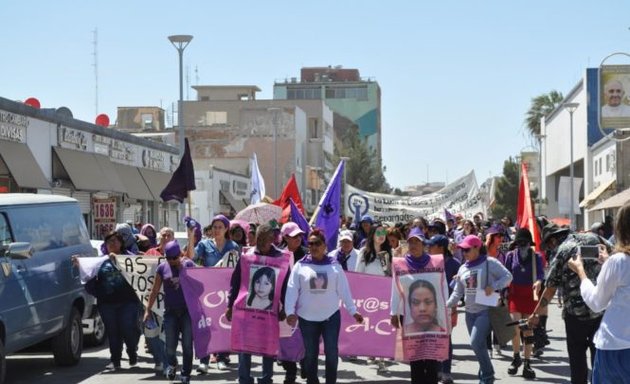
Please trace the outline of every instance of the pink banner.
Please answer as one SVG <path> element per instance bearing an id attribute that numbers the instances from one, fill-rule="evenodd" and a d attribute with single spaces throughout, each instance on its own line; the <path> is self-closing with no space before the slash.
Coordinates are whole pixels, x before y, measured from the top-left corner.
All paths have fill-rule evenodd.
<path id="1" fill-rule="evenodd" d="M 392 283 L 391 277 L 387 277 L 348 272 L 346 274 L 357 309 L 364 317 L 364 324 L 357 324 L 354 318 L 342 307 L 341 312 L 342 317 L 339 344 L 339 354 L 343 356 L 365 356 L 391 358 L 395 356 L 396 331 L 390 324 L 390 303 Z"/>
<path id="2" fill-rule="evenodd" d="M 446 305 L 448 289 L 446 283 L 443 258 L 441 255 L 432 255 L 429 263 L 422 270 L 410 270 L 405 259 L 394 259 L 393 272 L 401 305 L 403 309 L 402 338 L 402 344 L 403 360 L 408 361 L 423 360 L 425 359 L 443 361 L 448 358 L 448 350 L 450 327 L 450 319 Z"/>
<path id="3" fill-rule="evenodd" d="M 230 280 L 233 270 L 232 268 L 189 268 L 182 270 L 180 277 L 181 284 L 191 318 L 195 351 L 198 358 L 207 356 L 212 353 L 230 351 L 230 332 L 231 324 L 227 320 L 224 315 L 227 308 Z"/>
<path id="4" fill-rule="evenodd" d="M 279 326 L 278 315 L 280 303 L 282 286 L 288 271 L 290 259 L 290 255 L 288 252 L 278 257 L 270 257 L 251 253 L 243 254 L 240 259 L 241 277 L 241 284 L 238 295 L 233 307 L 231 343 L 232 351 L 249 353 L 274 357 L 278 355 L 279 347 Z"/>

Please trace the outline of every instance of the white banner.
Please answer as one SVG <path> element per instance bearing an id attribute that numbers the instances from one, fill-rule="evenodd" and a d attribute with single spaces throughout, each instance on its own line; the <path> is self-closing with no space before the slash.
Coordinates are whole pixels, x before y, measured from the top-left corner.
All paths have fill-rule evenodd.
<path id="1" fill-rule="evenodd" d="M 436 192 L 421 196 L 401 196 L 367 192 L 346 184 L 346 195 L 345 214 L 354 218 L 355 222 L 359 223 L 361 215 L 370 214 L 376 221 L 398 222 L 406 222 L 420 216 L 431 219 L 437 217 L 444 218 L 444 208 L 453 214 L 461 214 L 465 217 L 471 217 L 478 212 L 482 212 L 486 218 L 487 198 L 478 187 L 474 171 L 472 171 L 467 175 L 460 178 Z"/>

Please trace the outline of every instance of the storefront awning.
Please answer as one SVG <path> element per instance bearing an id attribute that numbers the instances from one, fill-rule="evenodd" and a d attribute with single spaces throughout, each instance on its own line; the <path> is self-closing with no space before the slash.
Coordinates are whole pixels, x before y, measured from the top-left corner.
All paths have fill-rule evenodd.
<path id="1" fill-rule="evenodd" d="M 128 192 L 120 176 L 115 167 L 114 163 L 111 162 L 109 158 L 103 155 L 97 154 L 93 154 L 106 177 L 109 183 L 111 191 L 124 193 Z"/>
<path id="2" fill-rule="evenodd" d="M 590 209 L 589 211 L 601 210 L 605 209 L 618 208 L 625 204 L 626 202 L 630 201 L 630 188 L 625 190 L 599 203 Z"/>
<path id="3" fill-rule="evenodd" d="M 155 201 L 161 201 L 160 194 L 166 186 L 170 180 L 172 174 L 140 168 L 139 167 L 139 171 L 153 196 Z"/>
<path id="4" fill-rule="evenodd" d="M 588 194 L 580 204 L 579 203 L 580 208 L 587 207 L 597 200 L 598 197 L 607 190 L 614 184 L 616 180 L 612 178 L 612 180 L 603 183 Z"/>
<path id="5" fill-rule="evenodd" d="M 35 188 L 50 189 L 50 184 L 35 159 L 32 153 L 26 144 L 0 140 L 0 155 L 5 163 L 11 174 L 19 186 L 25 188 Z"/>
<path id="6" fill-rule="evenodd" d="M 233 197 L 231 193 L 220 190 L 219 193 L 227 200 L 234 210 L 236 212 L 238 212 L 246 208 L 246 204 L 241 200 L 234 197 Z"/>
<path id="7" fill-rule="evenodd" d="M 114 166 L 118 173 L 127 191 L 127 195 L 131 198 L 152 201 L 154 198 L 140 173 L 137 168 L 120 164 L 115 164 Z"/>
<path id="8" fill-rule="evenodd" d="M 91 191 L 113 191 L 112 187 L 109 183 L 107 176 L 103 171 L 96 158 L 92 153 L 66 149 L 58 147 L 54 147 L 54 151 L 74 186 L 76 190 Z"/>

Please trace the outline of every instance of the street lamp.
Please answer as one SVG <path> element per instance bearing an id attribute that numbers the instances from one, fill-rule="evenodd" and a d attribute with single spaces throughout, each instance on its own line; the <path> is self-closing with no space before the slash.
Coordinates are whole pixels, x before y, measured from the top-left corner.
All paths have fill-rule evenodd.
<path id="1" fill-rule="evenodd" d="M 184 50 L 193 38 L 193 35 L 172 35 L 167 37 L 179 53 L 179 90 L 178 113 L 178 129 L 180 157 L 183 157 L 184 151 L 184 140 L 185 134 L 183 120 L 184 122 L 183 105 L 183 54 Z"/>
<path id="2" fill-rule="evenodd" d="M 273 113 L 272 121 L 274 130 L 273 140 L 274 146 L 273 150 L 274 154 L 274 192 L 276 197 L 279 197 L 278 190 L 278 183 L 277 170 L 278 166 L 277 145 L 277 132 L 279 120 L 279 115 L 282 111 L 282 108 L 276 107 L 270 107 L 266 110 Z"/>
<path id="3" fill-rule="evenodd" d="M 578 107 L 580 103 L 564 103 L 563 107 L 569 111 L 570 117 L 570 202 L 569 206 L 570 212 L 570 228 L 573 232 L 576 228 L 575 222 L 574 199 L 574 171 L 573 148 L 573 114 Z"/>

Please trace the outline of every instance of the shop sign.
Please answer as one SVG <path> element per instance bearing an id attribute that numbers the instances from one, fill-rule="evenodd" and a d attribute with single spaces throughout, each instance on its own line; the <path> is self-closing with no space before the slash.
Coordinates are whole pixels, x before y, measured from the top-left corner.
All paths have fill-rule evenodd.
<path id="1" fill-rule="evenodd" d="M 0 111 L 0 140 L 5 140 L 23 143 L 26 143 L 26 129 L 29 124 L 29 119 L 25 116 L 20 115 L 4 111 Z"/>
<path id="2" fill-rule="evenodd" d="M 116 223 L 116 198 L 107 198 L 105 199 L 93 199 L 92 215 L 93 214 L 95 232 L 99 238 L 104 238 L 106 234 L 114 230 Z"/>
<path id="3" fill-rule="evenodd" d="M 88 147 L 88 137 L 85 132 L 65 127 L 58 127 L 58 140 L 62 147 L 73 149 L 77 149 L 83 151 L 87 151 Z"/>

